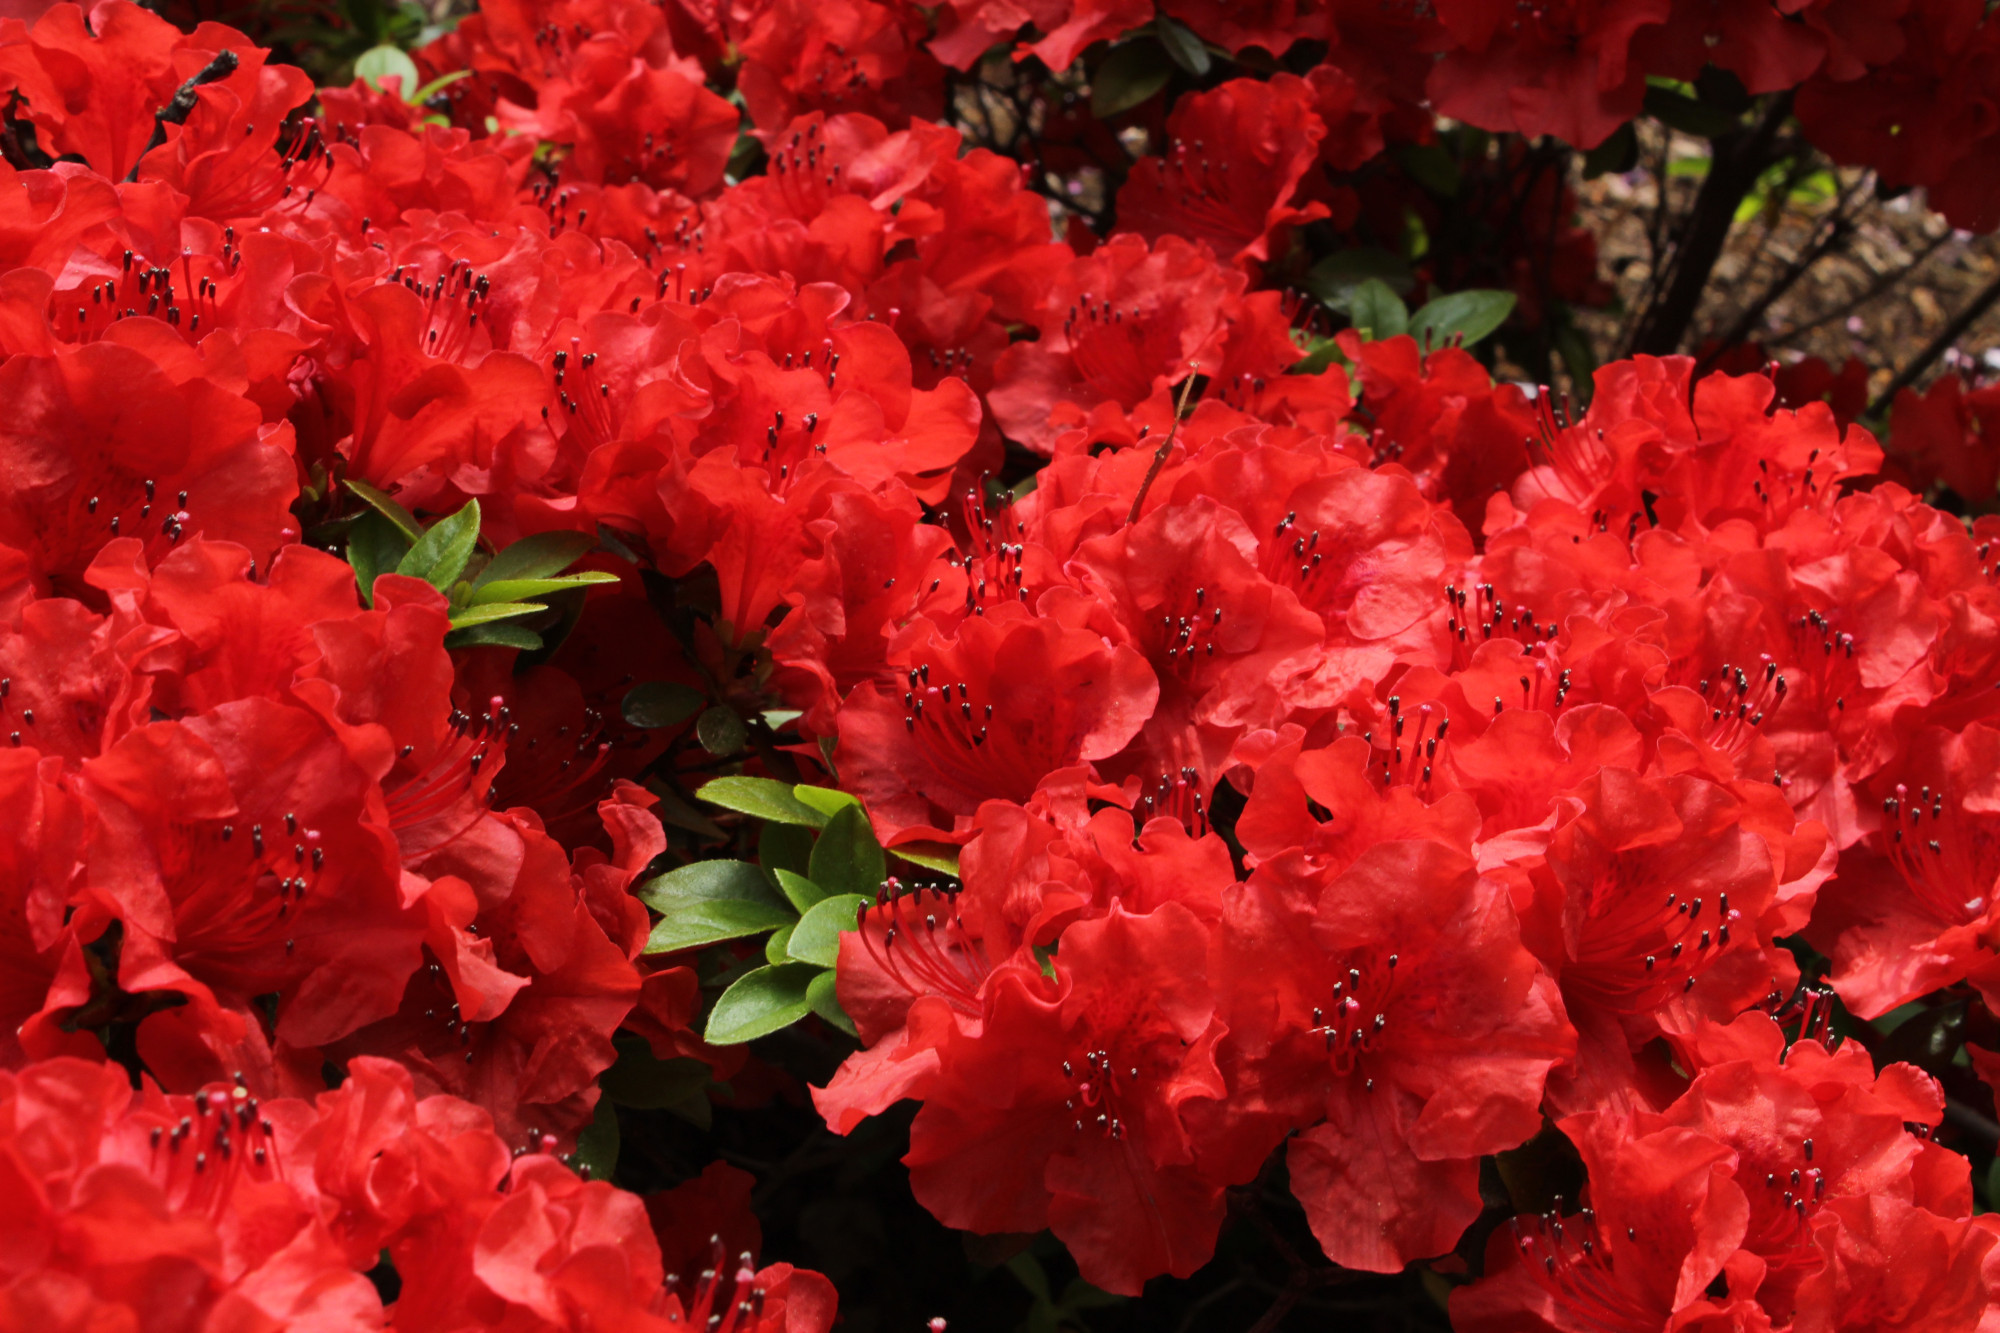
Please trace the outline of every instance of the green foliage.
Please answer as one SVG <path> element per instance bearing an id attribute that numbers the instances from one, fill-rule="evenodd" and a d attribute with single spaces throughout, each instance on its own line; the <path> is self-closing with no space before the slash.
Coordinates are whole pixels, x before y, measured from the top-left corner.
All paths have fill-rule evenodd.
<path id="1" fill-rule="evenodd" d="M 1091 112 L 1100 119 L 1109 119 L 1140 106 L 1164 89 L 1172 76 L 1175 63 L 1160 41 L 1150 36 L 1142 36 L 1115 46 L 1093 76 L 1091 91 Z"/>
<path id="2" fill-rule="evenodd" d="M 375 579 L 387 571 L 425 580 L 448 597 L 451 630 L 446 647 L 507 646 L 530 652 L 550 650 L 567 635 L 581 609 L 581 597 L 589 587 L 619 582 L 617 575 L 604 571 L 564 572 L 599 545 L 597 539 L 584 533 L 556 532 L 531 535 L 489 556 L 481 554 L 481 513 L 477 500 L 427 526 L 392 497 L 365 482 L 348 479 L 342 485 L 368 507 L 347 524 L 347 558 L 354 569 L 364 602 L 372 606 Z M 686 689 L 681 686 L 641 686 L 658 690 Z"/>
<path id="3" fill-rule="evenodd" d="M 1516 305 L 1517 297 L 1511 292 L 1488 290 L 1467 290 L 1442 296 L 1426 304 L 1409 321 L 1408 330 L 1423 348 L 1432 349 L 1449 345 L 1472 345 L 1492 334 L 1503 324 Z"/>
<path id="4" fill-rule="evenodd" d="M 636 892 L 659 916 L 646 947 L 649 953 L 672 952 L 762 938 L 763 965 L 733 968 L 706 1021 L 705 1039 L 716 1044 L 737 1044 L 771 1034 L 813 1013 L 851 1036 L 853 1029 L 836 998 L 834 975 L 841 934 L 856 928 L 858 913 L 879 892 L 887 874 L 887 858 L 862 807 L 852 796 L 831 789 L 745 776 L 712 779 L 697 792 L 698 798 L 760 822 L 757 863 L 723 859 L 695 861 L 644 882 Z"/>

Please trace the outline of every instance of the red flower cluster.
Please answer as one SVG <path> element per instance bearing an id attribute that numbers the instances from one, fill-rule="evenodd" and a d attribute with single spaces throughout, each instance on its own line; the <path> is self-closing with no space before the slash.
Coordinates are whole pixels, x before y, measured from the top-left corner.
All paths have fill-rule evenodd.
<path id="1" fill-rule="evenodd" d="M 669 1254 L 706 1263 L 697 1277 L 667 1271 L 647 1212 L 658 1214 L 669 1247 L 679 1241 L 680 1210 L 719 1192 L 703 1180 L 645 1201 L 603 1182 L 587 1181 L 549 1155 L 554 1137 L 511 1151 L 479 1108 L 451 1096 L 417 1097 L 409 1072 L 392 1061 L 362 1056 L 341 1088 L 310 1102 L 254 1097 L 243 1079 L 169 1096 L 152 1084 L 134 1093 L 121 1069 L 63 1057 L 0 1076 L 0 1171 L 10 1204 L 0 1309 L 10 1327 L 277 1328 L 374 1329 L 388 1327 L 377 1287 L 363 1275 L 386 1258 L 402 1278 L 404 1296 L 393 1306 L 396 1329 L 619 1327 L 658 1333 L 690 1325 L 739 1333 L 791 1333 L 830 1326 L 834 1295 L 824 1278 L 780 1264 L 758 1269 L 749 1250 L 727 1263 L 718 1232 L 713 1255 Z"/>
<path id="2" fill-rule="evenodd" d="M 1527 1212 L 1453 1306 L 1468 1328 L 1976 1326 L 2000 1282 L 1995 1228 L 1972 1216 L 1966 1160 L 1928 1141 L 1943 1104 L 1927 1074 L 1831 1044 L 1787 940 L 1823 950 L 1838 997 L 1865 1019 L 1949 986 L 2000 1010 L 2000 600 L 1991 517 L 1969 527 L 1883 476 L 1883 451 L 1811 387 L 1647 357 L 1604 367 L 1587 412 L 1500 383 L 1466 350 L 1347 332 L 1308 363 L 1292 300 L 1263 282 L 1293 232 L 1361 209 L 1345 175 L 1443 115 L 1589 145 L 1637 111 L 1647 78 L 1720 65 L 1756 91 L 1888 85 L 1970 116 L 1994 24 L 1924 0 L 1165 7 L 1226 49 L 1325 43 L 1319 67 L 1189 95 L 1121 189 L 1116 232 L 1059 242 L 1021 167 L 938 124 L 946 76 L 1025 28 L 1050 66 L 1155 16 L 1127 5 L 1036 5 L 491 3 L 415 56 L 430 100 L 392 80 L 325 90 L 218 23 L 183 32 L 127 0 L 0 20 L 0 806 L 0 1163 L 10 1201 L 0 1294 L 9 1322 L 145 1326 L 826 1329 L 834 1302 L 823 1278 L 705 1248 L 749 1225 L 730 1179 L 645 1201 L 572 1169 L 620 1047 L 735 1074 L 747 1058 L 694 1035 L 703 977 L 690 957 L 646 955 L 652 920 L 633 886 L 670 845 L 655 808 L 684 731 L 620 711 L 632 686 L 671 686 L 761 727 L 758 764 L 801 766 L 859 798 L 887 848 L 961 877 L 883 891 L 839 941 L 838 998 L 863 1043 L 814 1100 L 837 1131 L 909 1098 L 915 1196 L 951 1227 L 1059 1236 L 1091 1283 L 1123 1294 L 1209 1259 L 1233 1188 L 1276 1153 L 1327 1257 L 1375 1273 L 1450 1254 L 1485 1208 L 1480 1163 L 1556 1124 L 1589 1172 L 1585 1203 Z M 1992 490 L 1986 398 L 1947 387 L 1897 407 L 1919 422 L 1903 479 Z M 1935 164 L 1902 153 L 1894 125 L 1863 144 L 1980 218 L 1976 133 Z M 506 565 L 522 541 L 611 580 L 592 591 Z M 403 1293 L 386 1308 L 369 1274 L 385 1252 Z M 1568 241 L 1574 285 L 1595 283 L 1588 238 Z"/>
<path id="3" fill-rule="evenodd" d="M 1056 1230 L 1092 1281 L 1118 1291 L 1207 1260 L 1230 1186 L 1250 1179 L 1287 1136 L 1291 1184 L 1330 1259 L 1377 1272 L 1448 1251 L 1481 1210 L 1476 1159 L 1528 1140 L 1548 1109 L 1578 1144 L 1608 1214 L 1629 1153 L 1658 1153 L 1664 1166 L 1630 1166 L 1651 1210 L 1747 1191 L 1798 1144 L 1713 1131 L 1703 1157 L 1661 1129 L 1728 1074 L 1767 1115 L 1773 1082 L 1831 1100 L 1761 1013 L 1790 1013 L 1800 973 L 1778 938 L 1805 933 L 1830 951 L 1841 996 L 1865 1017 L 1994 969 L 1991 840 L 1977 828 L 2000 631 L 1988 552 L 1963 526 L 1889 483 L 1858 491 L 1882 452 L 1823 405 L 1781 410 L 1766 377 L 1690 379 L 1690 362 L 1642 359 L 1602 370 L 1587 414 L 1492 387 L 1466 354 L 1343 337 L 1378 436 L 1316 429 L 1252 396 L 1204 401 L 1157 456 L 1132 418 L 1103 409 L 1061 436 L 1034 492 L 974 521 L 951 566 L 996 559 L 984 598 L 918 616 L 889 639 L 888 679 L 853 689 L 839 712 L 841 774 L 895 837 L 964 841 L 962 893 L 889 892 L 842 947 L 841 994 L 869 1046 L 818 1098 L 836 1129 L 905 1096 L 922 1098 L 909 1158 L 919 1198 L 951 1224 L 983 1231 Z M 1620 1267 L 1619 1328 L 1666 1327 L 1728 1269 L 1731 1294 L 1780 1327 L 1812 1297 L 1829 1320 L 1889 1278 L 1848 1269 L 1920 1224 L 1951 1240 L 1946 1259 L 1894 1299 L 1978 1313 L 1991 1231 L 1970 1224 L 1965 1164 L 1905 1131 L 1939 1120 L 1928 1077 L 1899 1065 L 1886 1074 L 1929 1109 L 1850 1121 L 1854 1157 L 1943 1163 L 1891 1220 L 1873 1178 L 1844 1195 L 1792 1190 L 1781 1226 L 1717 1221 L 1698 1281 Z M 1472 1288 L 1493 1326 L 1605 1327 L 1599 1268 L 1576 1223 L 1552 1231 L 1556 1269 Z M 1248 796 L 1232 828 L 1252 872 L 1244 880 L 1207 818 L 1221 782 Z M 1827 1066 L 1872 1088 L 1873 1066 L 1848 1047 Z M 1398 465 L 1368 464 L 1383 435 L 1405 446 Z M 1170 430 L 1163 391 L 1135 415 Z M 1456 516 L 1483 514 L 1478 544 Z M 1648 1264 L 1682 1259 L 1643 1242 Z"/>

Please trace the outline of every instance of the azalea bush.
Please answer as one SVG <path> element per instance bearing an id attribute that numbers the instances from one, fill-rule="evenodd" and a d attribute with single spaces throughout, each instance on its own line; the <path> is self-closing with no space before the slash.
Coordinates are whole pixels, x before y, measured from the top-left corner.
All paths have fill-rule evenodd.
<path id="1" fill-rule="evenodd" d="M 55 1330 L 1197 1330 L 2000 1331 L 2000 391 L 1975 353 L 1994 278 L 1880 362 L 1770 353 L 1760 341 L 1880 208 L 1963 246 L 2000 226 L 2000 20 L 1982 0 L 1092 0 L 481 0 L 17 2 L 0 19 L 0 1326 Z M 1738 262 L 1800 216 L 1805 238 L 1754 285 Z M 1649 248 L 1607 264 L 1613 184 Z M 1918 260 L 1802 330 L 1906 291 Z"/>

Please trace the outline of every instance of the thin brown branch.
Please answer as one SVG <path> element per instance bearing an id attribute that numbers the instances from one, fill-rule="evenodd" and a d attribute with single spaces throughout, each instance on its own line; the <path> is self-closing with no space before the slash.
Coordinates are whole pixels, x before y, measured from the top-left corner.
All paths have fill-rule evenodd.
<path id="1" fill-rule="evenodd" d="M 1985 285 L 1893 379 L 1877 398 L 1870 404 L 1867 415 L 1877 419 L 1888 409 L 1897 393 L 1915 383 L 1931 365 L 1959 340 L 2000 298 L 2000 276 L 1996 276 Z"/>

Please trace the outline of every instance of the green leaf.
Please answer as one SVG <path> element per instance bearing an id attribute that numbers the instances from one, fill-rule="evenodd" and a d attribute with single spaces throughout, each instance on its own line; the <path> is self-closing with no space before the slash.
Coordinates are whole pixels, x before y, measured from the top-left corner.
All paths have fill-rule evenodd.
<path id="1" fill-rule="evenodd" d="M 654 793 L 659 802 L 655 811 L 665 824 L 696 833 L 702 837 L 716 841 L 726 841 L 729 835 L 704 814 L 682 798 L 675 789 L 657 779 L 646 782 L 647 789 Z"/>
<path id="2" fill-rule="evenodd" d="M 1347 362 L 1336 341 L 1330 338 L 1316 340 L 1301 359 L 1287 368 L 1287 373 L 1298 375 L 1312 375 L 1321 373 L 1336 364 L 1346 367 Z"/>
<path id="3" fill-rule="evenodd" d="M 454 630 L 546 612 L 548 608 L 536 603 L 499 602 L 484 605 L 470 606 L 451 615 L 450 624 Z"/>
<path id="4" fill-rule="evenodd" d="M 1515 293 L 1493 290 L 1468 290 L 1445 295 L 1426 304 L 1410 319 L 1408 329 L 1423 348 L 1432 349 L 1450 345 L 1462 334 L 1464 345 L 1473 345 L 1501 327 L 1516 305 Z"/>
<path id="5" fill-rule="evenodd" d="M 826 825 L 813 852 L 810 863 L 810 877 L 814 883 L 830 893 L 873 896 L 879 889 L 887 874 L 884 854 L 865 813 L 859 806 L 851 806 L 838 812 Z"/>
<path id="6" fill-rule="evenodd" d="M 414 62 L 407 53 L 394 45 L 381 45 L 368 50 L 356 59 L 354 67 L 355 77 L 364 79 L 379 91 L 386 91 L 381 81 L 386 76 L 399 76 L 400 80 L 397 95 L 407 100 L 419 88 L 421 76 Z"/>
<path id="7" fill-rule="evenodd" d="M 1154 30 L 1167 53 L 1174 62 L 1196 78 L 1206 77 L 1213 65 L 1210 53 L 1200 38 L 1184 24 L 1164 14 L 1155 21 Z"/>
<path id="8" fill-rule="evenodd" d="M 392 523 L 378 512 L 364 512 L 348 532 L 347 559 L 354 568 L 364 604 L 373 606 L 373 586 L 377 575 L 393 571 L 409 549 L 410 543 Z"/>
<path id="9" fill-rule="evenodd" d="M 1556 327 L 1555 338 L 1556 346 L 1572 384 L 1587 405 L 1589 392 L 1593 386 L 1593 378 L 1598 363 L 1588 340 L 1570 321 L 1564 320 Z"/>
<path id="10" fill-rule="evenodd" d="M 797 922 L 779 928 L 766 940 L 765 951 L 767 961 L 772 964 L 780 964 L 791 960 L 787 947 L 791 937 L 795 932 Z"/>
<path id="11" fill-rule="evenodd" d="M 476 580 L 469 600 L 473 606 L 492 602 L 513 601 L 542 596 L 575 588 L 618 583 L 618 575 L 603 571 L 584 571 L 577 574 L 536 578 L 507 579 L 488 582 Z"/>
<path id="12" fill-rule="evenodd" d="M 780 870 L 804 878 L 808 872 L 810 855 L 815 839 L 809 827 L 776 821 L 765 821 L 759 833 L 758 862 L 768 874 L 775 876 Z"/>
<path id="13" fill-rule="evenodd" d="M 845 808 L 860 806 L 860 801 L 849 793 L 832 788 L 801 784 L 792 789 L 794 796 L 801 803 L 819 812 L 823 817 L 830 817 Z M 822 818 L 821 825 L 826 821 Z"/>
<path id="14" fill-rule="evenodd" d="M 1898 1025 L 1874 1053 L 1882 1064 L 1906 1061 L 1935 1074 L 1948 1065 L 1966 1038 L 1966 1010 L 1964 1004 L 1948 1004 L 1942 1007 L 1923 1011 Z"/>
<path id="15" fill-rule="evenodd" d="M 959 848 L 941 843 L 917 842 L 899 845 L 891 850 L 891 854 L 914 865 L 956 878 L 959 876 Z"/>
<path id="16" fill-rule="evenodd" d="M 1315 263 L 1303 280 L 1304 288 L 1332 310 L 1350 314 L 1356 290 L 1369 279 L 1376 279 L 1398 294 L 1408 293 L 1415 284 L 1409 264 L 1400 256 L 1382 247 L 1357 247 L 1336 252 Z"/>
<path id="17" fill-rule="evenodd" d="M 758 968 L 736 981 L 719 997 L 707 1020 L 705 1039 L 715 1045 L 741 1044 L 780 1030 L 804 1017 L 811 1007 L 806 991 L 819 970 L 807 964 L 793 962 Z"/>
<path id="18" fill-rule="evenodd" d="M 1397 161 L 1407 174 L 1426 190 L 1443 199 L 1452 199 L 1459 193 L 1460 172 L 1456 161 L 1449 150 L 1437 143 L 1424 145 L 1407 144 L 1394 151 Z"/>
<path id="19" fill-rule="evenodd" d="M 727 705 L 717 704 L 705 710 L 697 719 L 696 728 L 697 739 L 709 753 L 719 756 L 732 755 L 742 750 L 747 740 L 747 731 L 741 717 Z"/>
<path id="20" fill-rule="evenodd" d="M 416 541 L 397 567 L 397 572 L 423 579 L 442 591 L 449 589 L 461 576 L 476 546 L 481 517 L 478 500 L 470 500 L 460 511 L 437 522 Z"/>
<path id="21" fill-rule="evenodd" d="M 412 514 L 384 492 L 364 482 L 348 479 L 343 483 L 348 489 L 391 523 L 411 544 L 422 538 L 423 529 Z"/>
<path id="22" fill-rule="evenodd" d="M 559 574 L 599 545 L 594 535 L 571 531 L 559 530 L 532 535 L 510 545 L 495 555 L 474 580 L 475 589 L 496 580 L 535 579 Z"/>
<path id="23" fill-rule="evenodd" d="M 837 995 L 835 971 L 828 970 L 821 972 L 811 980 L 807 989 L 807 1000 L 813 1012 L 851 1037 L 859 1038 L 855 1026 L 840 1004 Z"/>
<path id="24" fill-rule="evenodd" d="M 1141 105 L 1163 89 L 1171 77 L 1173 63 L 1159 42 L 1148 38 L 1140 38 L 1113 48 L 1092 78 L 1091 112 L 1100 119 L 1108 119 Z"/>
<path id="25" fill-rule="evenodd" d="M 857 929 L 857 911 L 873 898 L 856 894 L 841 894 L 823 900 L 806 912 L 792 932 L 787 947 L 791 958 L 823 967 L 833 967 L 838 959 L 840 934 Z"/>
<path id="26" fill-rule="evenodd" d="M 1403 334 L 1408 328 L 1408 309 L 1393 290 L 1380 280 L 1371 278 L 1358 284 L 1350 304 L 1349 315 L 1355 328 L 1369 341 L 1381 341 Z"/>
<path id="27" fill-rule="evenodd" d="M 514 623 L 502 621 L 475 625 L 451 632 L 445 637 L 446 648 L 465 648 L 481 646 L 494 646 L 509 647 L 529 652 L 539 650 L 544 642 L 542 635 Z"/>
<path id="28" fill-rule="evenodd" d="M 1743 126 L 1740 118 L 1681 94 L 1668 87 L 1653 85 L 1647 88 L 1643 104 L 1645 112 L 1669 127 L 1691 136 L 1711 139 L 1734 132 Z"/>
<path id="29" fill-rule="evenodd" d="M 677 726 L 696 714 L 705 701 L 705 696 L 693 687 L 675 682 L 646 682 L 632 688 L 625 696 L 620 709 L 627 724 L 643 729 L 656 729 Z"/>
<path id="30" fill-rule="evenodd" d="M 599 1076 L 599 1085 L 608 1100 L 637 1109 L 660 1109 L 675 1105 L 703 1092 L 710 1080 L 710 1069 L 704 1062 L 683 1056 L 660 1061 L 643 1038 L 622 1032 L 613 1037 L 618 1057 L 613 1065 Z"/>
<path id="31" fill-rule="evenodd" d="M 663 916 L 649 935 L 646 953 L 672 952 L 762 933 L 794 922 L 797 914 L 773 892 L 760 869 L 746 862 L 708 859 L 684 866 L 641 884 L 637 896 Z"/>
<path id="32" fill-rule="evenodd" d="M 579 1133 L 574 1158 L 575 1165 L 592 1179 L 609 1181 L 613 1177 L 620 1149 L 620 1129 L 613 1098 L 607 1096 L 600 1098 L 591 1123 Z"/>
<path id="33" fill-rule="evenodd" d="M 1631 170 L 1637 165 L 1639 146 L 1633 124 L 1628 121 L 1584 155 L 1582 167 L 1584 180 L 1593 180 L 1607 174 L 1621 174 Z"/>
<path id="34" fill-rule="evenodd" d="M 471 69 L 461 69 L 446 73 L 406 96 L 408 102 L 413 105 L 422 105 L 445 88 L 471 75 Z"/>
<path id="35" fill-rule="evenodd" d="M 818 829 L 826 826 L 827 816 L 822 811 L 799 800 L 795 793 L 805 789 L 763 778 L 732 776 L 710 780 L 695 792 L 698 799 L 764 820 Z"/>
<path id="36" fill-rule="evenodd" d="M 783 868 L 776 868 L 772 872 L 782 893 L 802 915 L 829 897 L 827 892 L 806 876 Z"/>

